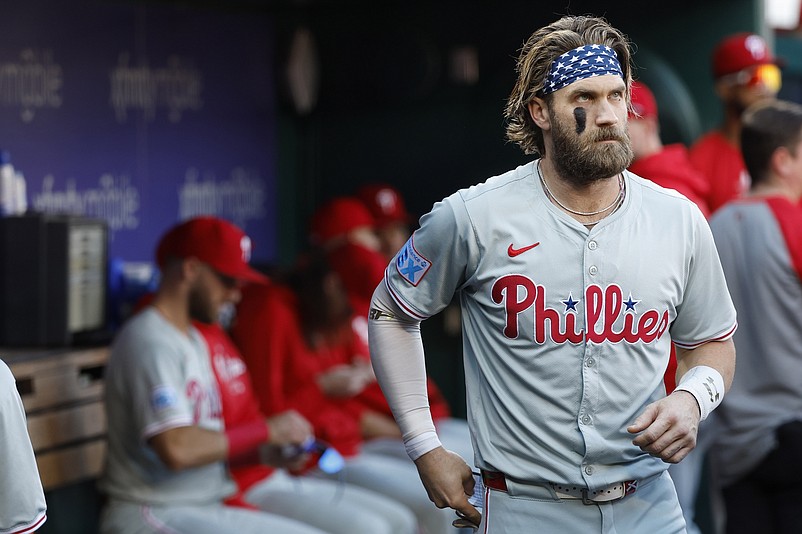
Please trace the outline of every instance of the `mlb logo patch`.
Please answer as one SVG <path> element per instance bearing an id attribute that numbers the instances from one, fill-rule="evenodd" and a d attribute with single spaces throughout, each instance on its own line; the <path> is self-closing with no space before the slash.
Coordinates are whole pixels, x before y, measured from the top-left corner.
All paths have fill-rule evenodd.
<path id="1" fill-rule="evenodd" d="M 177 396 L 175 390 L 169 386 L 159 386 L 154 388 L 151 394 L 151 403 L 153 410 L 159 412 L 174 407 L 177 402 Z"/>
<path id="2" fill-rule="evenodd" d="M 417 286 L 430 268 L 432 263 L 416 251 L 414 247 L 412 238 L 410 238 L 396 257 L 395 264 L 397 270 L 402 277 L 413 286 Z"/>

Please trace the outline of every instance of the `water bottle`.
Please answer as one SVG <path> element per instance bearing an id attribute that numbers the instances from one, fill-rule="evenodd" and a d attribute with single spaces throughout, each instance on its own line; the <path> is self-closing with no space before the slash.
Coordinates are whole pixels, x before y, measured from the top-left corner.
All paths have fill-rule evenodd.
<path id="1" fill-rule="evenodd" d="M 27 184 L 24 175 L 21 171 L 17 170 L 15 174 L 15 186 L 14 191 L 15 195 L 14 202 L 14 213 L 18 215 L 24 215 L 27 211 L 28 206 L 27 191 Z"/>
<path id="2" fill-rule="evenodd" d="M 6 151 L 0 151 L 0 216 L 5 217 L 10 216 L 15 214 L 16 184 L 16 173 L 13 167 L 9 153 Z"/>

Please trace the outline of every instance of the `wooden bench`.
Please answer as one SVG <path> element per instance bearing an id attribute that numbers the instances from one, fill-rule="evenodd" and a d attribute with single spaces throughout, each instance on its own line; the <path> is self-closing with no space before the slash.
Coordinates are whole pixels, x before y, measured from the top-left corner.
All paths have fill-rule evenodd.
<path id="1" fill-rule="evenodd" d="M 36 456 L 42 482 L 46 491 L 98 477 L 102 470 L 106 448 L 106 421 L 103 401 L 104 373 L 109 351 L 107 347 L 61 350 L 12 349 L 7 351 L 0 348 L 0 356 L 12 369 L 27 415 L 28 429 Z"/>

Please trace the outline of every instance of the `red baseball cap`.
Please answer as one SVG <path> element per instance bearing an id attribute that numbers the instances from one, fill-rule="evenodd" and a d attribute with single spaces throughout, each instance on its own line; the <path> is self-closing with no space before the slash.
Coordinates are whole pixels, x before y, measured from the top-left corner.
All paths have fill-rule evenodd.
<path id="1" fill-rule="evenodd" d="M 260 283 L 268 283 L 268 278 L 249 266 L 252 247 L 250 238 L 237 226 L 225 220 L 210 216 L 200 216 L 185 221 L 174 226 L 163 235 L 156 249 L 156 260 L 159 267 L 164 267 L 169 257 L 188 258 L 193 257 L 207 264 L 216 271 L 222 274 L 239 280 Z"/>
<path id="2" fill-rule="evenodd" d="M 375 221 L 367 207 L 357 198 L 349 197 L 337 197 L 325 203 L 313 214 L 310 225 L 310 240 L 317 245 L 322 245 L 332 239 L 345 235 L 350 231 L 362 227 L 375 227 Z"/>
<path id="3" fill-rule="evenodd" d="M 735 73 L 750 67 L 765 64 L 778 64 L 777 58 L 773 55 L 764 39 L 758 35 L 746 32 L 742 32 L 726 37 L 718 43 L 713 52 L 712 59 L 712 66 L 714 78 L 718 78 L 725 75 Z"/>
<path id="4" fill-rule="evenodd" d="M 413 222 L 413 218 L 407 211 L 402 197 L 398 190 L 391 186 L 386 184 L 369 184 L 361 187 L 357 192 L 357 197 L 365 204 L 372 214 L 378 227 L 397 222 L 409 223 Z"/>
<path id="5" fill-rule="evenodd" d="M 649 88 L 644 84 L 634 80 L 631 84 L 631 96 L 632 112 L 629 113 L 630 118 L 657 118 L 658 114 L 658 110 L 655 97 Z"/>

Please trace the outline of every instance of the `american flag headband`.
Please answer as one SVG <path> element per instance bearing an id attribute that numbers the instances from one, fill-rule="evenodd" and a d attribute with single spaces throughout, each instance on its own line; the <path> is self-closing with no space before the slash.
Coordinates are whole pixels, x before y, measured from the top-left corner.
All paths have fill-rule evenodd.
<path id="1" fill-rule="evenodd" d="M 615 51 L 607 45 L 592 44 L 582 46 L 569 51 L 556 58 L 551 65 L 542 90 L 542 94 L 546 95 L 554 92 L 580 80 L 592 77 L 606 75 L 617 75 L 623 78 L 623 73 Z"/>

